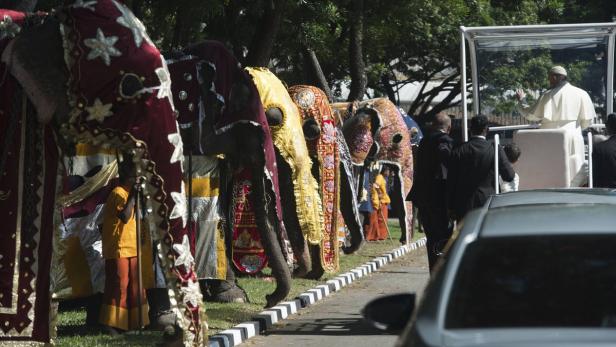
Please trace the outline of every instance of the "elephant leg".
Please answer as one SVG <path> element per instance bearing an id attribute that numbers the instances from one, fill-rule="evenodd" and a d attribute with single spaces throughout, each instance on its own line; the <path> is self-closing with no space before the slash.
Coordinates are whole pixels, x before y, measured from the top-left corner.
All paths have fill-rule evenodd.
<path id="1" fill-rule="evenodd" d="M 297 268 L 293 272 L 294 277 L 304 278 L 311 270 L 310 266 L 307 265 L 311 263 L 311 257 L 308 246 L 307 246 L 306 242 L 303 243 L 303 247 L 299 248 L 294 246 L 294 241 L 291 241 L 293 251 L 297 258 Z"/>
<path id="2" fill-rule="evenodd" d="M 362 226 L 359 222 L 359 216 L 355 215 L 357 213 L 353 207 L 355 197 L 351 186 L 352 182 L 351 178 L 347 176 L 345 168 L 341 168 L 340 173 L 340 209 L 345 223 L 350 233 L 350 246 L 341 248 L 345 254 L 351 254 L 359 250 L 364 240 Z"/>
<path id="3" fill-rule="evenodd" d="M 305 278 L 309 279 L 313 279 L 315 280 L 320 279 L 323 275 L 325 271 L 322 265 L 321 258 L 321 245 L 310 245 L 308 247 L 310 251 L 310 256 L 311 260 L 312 268 L 310 272 L 306 274 Z"/>
<path id="4" fill-rule="evenodd" d="M 255 210 L 256 223 L 261 233 L 261 241 L 268 258 L 268 263 L 274 277 L 276 279 L 277 285 L 273 293 L 266 295 L 266 307 L 271 307 L 286 298 L 290 290 L 291 282 L 291 274 L 284 257 L 278 237 L 278 221 L 275 206 L 275 197 L 268 193 L 270 185 L 264 174 L 262 166 L 252 169 L 254 181 L 252 193 L 253 203 Z"/>
<path id="5" fill-rule="evenodd" d="M 91 326 L 99 326 L 99 320 L 100 308 L 102 303 L 103 293 L 97 293 L 87 298 L 86 305 L 86 325 Z"/>
<path id="6" fill-rule="evenodd" d="M 152 288 L 146 290 L 148 304 L 150 308 L 149 313 L 149 318 L 153 329 L 165 331 L 166 336 L 175 334 L 177 322 L 176 314 L 172 311 L 167 288 Z"/>
<path id="7" fill-rule="evenodd" d="M 202 281 L 202 290 L 206 301 L 217 302 L 249 302 L 246 292 L 242 288 L 238 286 L 232 263 L 232 227 L 225 223 L 226 227 L 224 230 L 225 250 L 226 256 L 226 275 L 224 280 L 218 279 L 207 279 Z M 221 189 L 219 198 L 219 202 L 222 206 L 221 211 L 222 215 L 226 216 L 226 220 L 234 220 L 229 208 L 230 200 L 228 192 L 232 191 L 232 184 L 230 179 L 228 170 L 220 170 L 220 183 Z"/>
<path id="8" fill-rule="evenodd" d="M 280 199 L 284 202 L 283 211 L 283 217 L 290 243 L 297 261 L 297 268 L 292 275 L 298 277 L 304 277 L 311 269 L 310 253 L 301 229 L 297 215 L 295 196 L 291 174 L 291 170 L 289 166 L 276 150 L 277 164 L 278 162 L 279 183 Z"/>
<path id="9" fill-rule="evenodd" d="M 391 203 L 392 208 L 395 210 L 399 221 L 401 232 L 400 242 L 404 244 L 407 242 L 407 226 L 406 219 L 407 213 L 404 198 L 405 200 L 405 195 L 402 189 L 401 183 L 401 179 L 399 173 L 401 171 L 394 167 L 394 172 L 396 173 L 394 179 L 393 189 L 390 195 Z"/>

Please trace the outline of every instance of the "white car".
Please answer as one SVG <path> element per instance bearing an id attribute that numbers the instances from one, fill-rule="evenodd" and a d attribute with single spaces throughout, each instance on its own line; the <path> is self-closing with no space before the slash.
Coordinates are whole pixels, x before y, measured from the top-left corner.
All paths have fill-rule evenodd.
<path id="1" fill-rule="evenodd" d="M 491 346 L 511 347 L 516 346 L 616 346 L 616 191 L 597 189 L 575 190 L 541 190 L 514 192 L 491 197 L 483 208 L 470 212 L 466 217 L 455 241 L 444 255 L 427 288 L 420 304 L 415 308 L 413 295 L 377 299 L 363 310 L 367 318 L 384 327 L 401 326 L 410 318 L 398 341 L 397 346 L 448 347 Z"/>

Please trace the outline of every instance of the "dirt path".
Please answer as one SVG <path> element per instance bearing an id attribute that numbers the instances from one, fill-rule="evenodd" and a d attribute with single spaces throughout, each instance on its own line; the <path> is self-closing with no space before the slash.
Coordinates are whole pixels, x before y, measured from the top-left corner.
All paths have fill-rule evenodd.
<path id="1" fill-rule="evenodd" d="M 392 346 L 396 339 L 395 335 L 385 334 L 369 325 L 363 321 L 360 311 L 364 305 L 374 298 L 383 295 L 405 292 L 417 292 L 420 296 L 428 280 L 427 258 L 425 254 L 425 247 L 411 252 L 405 256 L 394 261 L 368 277 L 362 279 L 341 291 L 306 309 L 274 327 L 264 335 L 247 340 L 243 345 L 276 347 L 291 346 L 314 347 L 343 346 Z"/>

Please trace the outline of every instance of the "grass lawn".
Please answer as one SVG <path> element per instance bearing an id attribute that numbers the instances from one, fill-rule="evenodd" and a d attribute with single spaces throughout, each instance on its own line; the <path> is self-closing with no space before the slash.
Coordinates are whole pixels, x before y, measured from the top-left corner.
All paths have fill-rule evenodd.
<path id="1" fill-rule="evenodd" d="M 127 333 L 117 337 L 112 337 L 103 333 L 97 328 L 85 327 L 85 309 L 81 307 L 59 312 L 57 345 L 62 346 L 132 346 L 149 346 L 154 345 L 162 340 L 162 332 L 154 331 L 145 331 L 140 334 L 136 332 Z M 228 304 L 214 303 L 205 303 L 210 335 L 248 320 L 263 309 L 265 302 L 265 295 L 272 292 L 275 286 L 275 281 L 270 276 L 248 277 L 239 279 L 239 284 L 248 294 L 250 303 L 232 303 Z M 399 246 L 400 229 L 397 221 L 392 220 L 388 223 L 393 241 L 388 240 L 366 243 L 357 253 L 350 255 L 340 255 L 340 273 L 346 272 L 394 248 Z M 292 287 L 287 299 L 293 299 L 301 293 L 338 275 L 336 274 L 326 274 L 319 280 L 293 279 Z M 424 236 L 416 232 L 414 240 Z"/>

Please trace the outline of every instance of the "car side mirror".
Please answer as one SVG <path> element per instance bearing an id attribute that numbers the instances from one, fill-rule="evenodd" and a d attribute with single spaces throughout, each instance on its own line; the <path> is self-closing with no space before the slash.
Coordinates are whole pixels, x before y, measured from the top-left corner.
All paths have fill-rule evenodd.
<path id="1" fill-rule="evenodd" d="M 364 318 L 379 330 L 390 331 L 400 331 L 406 326 L 410 319 L 415 308 L 416 297 L 416 293 L 404 293 L 381 297 L 373 300 L 364 307 L 361 312 Z"/>

